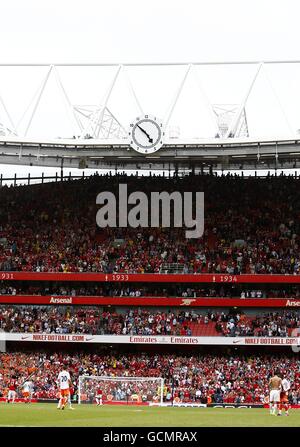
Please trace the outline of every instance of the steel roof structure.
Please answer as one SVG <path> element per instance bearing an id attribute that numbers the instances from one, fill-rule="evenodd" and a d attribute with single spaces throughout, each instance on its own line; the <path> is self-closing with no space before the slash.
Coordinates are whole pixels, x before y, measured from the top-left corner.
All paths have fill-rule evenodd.
<path id="1" fill-rule="evenodd" d="M 220 170 L 247 169 L 296 169 L 300 167 L 300 135 L 292 124 L 268 70 L 268 66 L 300 67 L 300 61 L 288 61 L 200 62 L 187 63 L 119 64 L 33 64 L 0 64 L 0 164 L 7 164 L 52 167 L 103 169 L 131 169 L 196 170 L 216 169 Z M 132 78 L 130 70 L 144 68 L 146 84 L 151 94 L 151 72 L 147 79 L 147 70 L 160 69 L 161 67 L 180 68 L 179 81 L 167 105 L 165 113 L 162 118 L 166 131 L 166 135 L 163 147 L 153 155 L 141 155 L 131 148 L 128 139 L 128 126 L 133 116 L 129 116 L 124 120 L 118 110 L 118 102 L 113 109 L 110 101 L 121 78 L 125 79 L 125 84 L 131 99 L 136 108 L 136 117 L 150 111 L 145 108 Z M 240 102 L 214 103 L 210 100 L 201 78 L 201 67 L 229 67 L 252 66 L 251 74 Z M 248 105 L 257 83 L 263 73 L 266 83 L 269 87 L 287 130 L 281 135 L 269 135 L 258 138 L 248 124 L 250 113 Z M 95 90 L 94 103 L 76 104 L 69 92 L 68 80 L 62 76 L 61 70 L 66 69 L 79 69 L 110 68 L 110 81 L 106 83 L 104 95 L 99 103 Z M 210 123 L 212 135 L 180 135 L 172 124 L 172 119 L 187 85 L 192 78 L 193 83 L 192 96 L 200 95 L 198 101 Z M 60 100 L 64 105 L 65 117 L 60 115 L 59 121 L 69 120 L 72 126 L 69 137 L 61 136 L 36 135 L 31 131 L 34 123 L 38 116 L 39 128 L 47 130 L 52 121 L 51 114 L 56 115 L 55 107 L 46 111 L 45 123 L 39 112 L 50 81 L 55 86 Z M 29 69 L 43 69 L 43 75 L 35 78 L 39 80 L 28 105 L 14 97 L 15 107 L 22 117 L 17 121 L 11 110 L 10 103 L 5 96 L 5 82 L 11 82 L 11 88 L 18 79 L 26 84 L 25 71 Z M 21 74 L 10 81 L 12 70 L 21 70 Z M 189 109 L 187 106 L 182 112 L 182 116 L 188 117 Z M 120 95 L 120 102 L 124 108 L 124 99 Z M 101 82 L 101 75 L 95 77 Z M 294 102 L 293 94 L 289 101 Z M 256 107 L 259 112 L 259 99 Z"/>

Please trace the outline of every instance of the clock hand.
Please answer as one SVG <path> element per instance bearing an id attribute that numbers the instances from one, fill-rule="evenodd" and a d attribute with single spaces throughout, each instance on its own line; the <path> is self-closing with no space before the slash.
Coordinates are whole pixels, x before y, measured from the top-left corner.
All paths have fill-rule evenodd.
<path id="1" fill-rule="evenodd" d="M 149 135 L 141 126 L 137 125 L 138 128 L 147 136 L 150 143 L 153 143 L 153 139 L 151 139 Z"/>

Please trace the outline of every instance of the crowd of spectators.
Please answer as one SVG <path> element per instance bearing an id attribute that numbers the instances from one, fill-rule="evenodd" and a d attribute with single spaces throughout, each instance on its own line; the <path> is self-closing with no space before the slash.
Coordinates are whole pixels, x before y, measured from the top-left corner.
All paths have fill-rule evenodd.
<path id="1" fill-rule="evenodd" d="M 75 334 L 83 333 L 94 334 L 101 334 L 100 313 L 99 309 L 91 307 L 81 308 L 71 308 L 48 306 L 26 306 L 4 305 L 0 307 L 0 329 L 5 332 L 38 333 Z"/>
<path id="2" fill-rule="evenodd" d="M 266 313 L 262 316 L 258 315 L 252 322 L 254 330 L 254 334 L 257 336 L 265 336 L 272 337 L 277 336 L 284 337 L 288 335 L 295 329 L 295 336 L 299 336 L 300 318 L 299 312 L 293 311 L 288 311 L 274 312 L 275 311 Z"/>
<path id="3" fill-rule="evenodd" d="M 109 355 L 101 353 L 96 354 L 82 353 L 71 354 L 61 353 L 30 353 L 19 352 L 15 353 L 0 353 L 0 396 L 6 394 L 9 383 L 12 377 L 16 377 L 20 385 L 29 375 L 34 385 L 34 397 L 41 398 L 57 398 L 57 376 L 62 365 L 70 372 L 75 391 L 77 394 L 78 379 L 80 375 L 92 375 L 112 377 L 124 376 L 147 377 L 161 377 L 165 378 L 166 392 L 163 399 L 168 400 L 179 398 L 182 402 L 249 403 L 264 403 L 266 398 L 269 394 L 268 382 L 271 375 L 278 370 L 290 380 L 292 386 L 289 395 L 290 403 L 295 404 L 300 404 L 300 361 L 298 356 L 274 355 L 226 355 L 170 354 L 151 354 L 147 353 L 131 354 L 113 353 Z"/>
<path id="4" fill-rule="evenodd" d="M 118 318 L 112 319 L 110 315 L 105 316 L 104 332 L 109 333 L 113 333 L 119 335 L 173 335 L 192 336 L 192 330 L 190 326 L 192 322 L 196 322 L 203 321 L 205 317 L 201 314 L 194 311 L 180 311 L 176 310 L 160 311 L 151 311 L 144 309 L 132 309 L 123 314 L 119 314 Z"/>
<path id="5" fill-rule="evenodd" d="M 51 306 L 26 306 L 4 305 L 0 307 L 0 329 L 5 332 L 24 333 L 45 333 L 68 334 L 77 334 L 81 333 L 97 335 L 109 334 L 122 335 L 183 335 L 192 336 L 190 325 L 193 322 L 205 321 L 204 315 L 190 310 L 185 311 L 181 310 L 156 311 L 143 309 L 129 310 L 122 312 L 111 311 L 90 306 L 77 308 L 75 307 L 68 308 L 61 306 L 57 307 Z"/>
<path id="6" fill-rule="evenodd" d="M 241 336 L 286 337 L 291 335 L 293 329 L 297 329 L 300 325 L 300 311 L 283 310 L 269 312 L 259 311 L 245 313 L 236 311 L 229 312 L 216 310 L 182 309 L 159 309 L 136 308 L 119 310 L 89 306 L 84 307 L 46 306 L 1 305 L 0 310 L 0 330 L 7 332 L 22 333 L 86 334 L 99 335 L 109 334 L 114 335 L 165 335 L 188 336 L 205 334 L 205 326 L 211 323 L 215 324 L 216 333 L 211 333 L 212 336 L 219 334 L 230 337 Z"/>
<path id="7" fill-rule="evenodd" d="M 298 336 L 300 324 L 300 311 L 280 310 L 281 311 L 262 312 L 255 315 L 236 312 L 232 313 L 210 314 L 210 318 L 216 321 L 216 327 L 217 331 L 222 333 L 222 335 L 231 337 L 240 336 L 274 337 L 287 337 L 292 335 L 294 329 L 295 331 L 294 336 Z"/>
<path id="8" fill-rule="evenodd" d="M 300 180 L 290 176 L 284 176 L 264 178 L 203 175 L 180 177 L 148 177 L 146 182 L 144 178 L 117 176 L 94 176 L 89 179 L 28 186 L 10 187 L 5 186 L 0 189 L 0 271 L 69 272 L 92 272 L 159 273 L 165 265 L 180 265 L 182 273 L 218 273 L 237 274 L 241 273 L 258 274 L 266 273 L 300 274 L 299 236 Z M 99 208 L 96 204 L 96 197 L 99 192 L 108 190 L 118 195 L 118 183 L 127 183 L 129 193 L 137 190 L 149 193 L 153 191 L 205 191 L 205 215 L 204 236 L 198 239 L 185 239 L 185 228 L 98 228 L 96 224 L 96 213 Z"/>
<path id="9" fill-rule="evenodd" d="M 20 295 L 77 296 L 129 297 L 171 297 L 194 298 L 198 297 L 205 298 L 240 298 L 244 299 L 287 298 L 300 298 L 300 287 L 296 285 L 287 285 L 283 284 L 280 288 L 271 287 L 267 284 L 257 288 L 246 288 L 244 284 L 240 284 L 235 286 L 228 285 L 222 286 L 207 284 L 185 286 L 178 284 L 174 284 L 156 283 L 148 285 L 146 283 L 135 285 L 134 283 L 129 285 L 117 284 L 108 284 L 91 283 L 79 284 L 75 283 L 71 284 L 52 282 L 44 284 L 38 284 L 31 282 L 14 282 L 11 284 L 3 280 L 0 284 L 0 295 Z"/>

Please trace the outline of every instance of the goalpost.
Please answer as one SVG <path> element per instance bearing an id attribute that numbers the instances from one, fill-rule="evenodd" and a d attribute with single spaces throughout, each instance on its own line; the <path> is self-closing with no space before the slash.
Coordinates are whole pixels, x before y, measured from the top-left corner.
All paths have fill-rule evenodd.
<path id="1" fill-rule="evenodd" d="M 103 395 L 103 401 L 107 403 L 118 403 L 123 404 L 144 403 L 162 405 L 164 393 L 164 379 L 160 377 L 119 377 L 97 376 L 91 376 L 83 375 L 79 377 L 78 390 L 78 404 L 87 403 L 94 403 L 98 390 L 101 390 Z"/>

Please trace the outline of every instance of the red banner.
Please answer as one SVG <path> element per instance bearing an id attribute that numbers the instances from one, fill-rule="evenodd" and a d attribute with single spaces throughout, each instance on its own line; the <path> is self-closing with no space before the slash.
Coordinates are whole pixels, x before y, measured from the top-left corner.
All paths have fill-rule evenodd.
<path id="1" fill-rule="evenodd" d="M 287 307 L 296 308 L 300 307 L 300 300 L 294 299 L 248 299 L 234 298 L 230 299 L 226 298 L 182 298 L 178 297 L 174 298 L 158 297 L 110 297 L 88 296 L 51 296 L 29 295 L 0 295 L 0 303 L 7 304 L 64 305 L 97 305 L 106 306 L 110 305 L 115 306 L 139 306 L 143 307 L 147 306 L 160 307 L 204 307 L 208 308 L 215 307 L 253 307 L 257 308 L 262 307 L 266 308 Z"/>
<path id="2" fill-rule="evenodd" d="M 0 280 L 9 281 L 17 281 L 21 280 L 26 281 L 66 281 L 97 282 L 116 282 L 120 283 L 133 282 L 139 282 L 143 283 L 148 282 L 164 283 L 168 282 L 173 283 L 227 283 L 231 284 L 240 283 L 279 283 L 300 284 L 300 275 L 253 275 L 249 274 L 234 275 L 212 274 L 128 274 L 122 273 L 116 274 L 94 273 L 59 273 L 51 272 L 47 273 L 29 272 L 0 272 Z"/>

